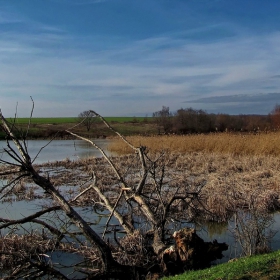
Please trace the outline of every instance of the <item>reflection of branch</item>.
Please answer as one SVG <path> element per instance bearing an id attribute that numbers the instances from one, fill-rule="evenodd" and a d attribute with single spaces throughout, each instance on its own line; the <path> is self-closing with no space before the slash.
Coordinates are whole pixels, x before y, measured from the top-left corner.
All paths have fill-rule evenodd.
<path id="1" fill-rule="evenodd" d="M 93 177 L 93 183 L 87 188 L 80 193 L 74 198 L 70 201 L 71 203 L 76 201 L 79 197 L 83 195 L 87 192 L 92 189 L 92 185 L 95 185 L 96 183 L 96 176 L 94 174 L 93 172 L 92 177 L 89 181 L 92 180 Z M 87 183 L 86 181 L 83 185 Z"/>
<path id="2" fill-rule="evenodd" d="M 62 208 L 59 206 L 53 206 L 55 207 L 48 208 L 44 210 L 37 212 L 27 217 L 20 219 L 16 220 L 12 220 L 8 219 L 0 218 L 0 222 L 5 222 L 5 224 L 1 225 L 0 224 L 0 229 L 5 228 L 12 225 L 17 224 L 22 224 L 28 222 L 33 222 L 31 221 L 43 215 L 44 214 L 54 211 L 59 210 Z"/>

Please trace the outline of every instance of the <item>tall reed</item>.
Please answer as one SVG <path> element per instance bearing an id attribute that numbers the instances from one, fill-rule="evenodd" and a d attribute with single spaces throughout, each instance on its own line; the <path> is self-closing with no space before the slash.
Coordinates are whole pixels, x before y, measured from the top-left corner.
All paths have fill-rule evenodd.
<path id="1" fill-rule="evenodd" d="M 249 134 L 220 133 L 187 135 L 182 136 L 174 135 L 144 137 L 142 136 L 133 136 L 126 138 L 135 145 L 138 146 L 142 145 L 148 147 L 150 151 L 156 152 L 164 150 L 169 151 L 182 153 L 197 152 L 218 153 L 240 155 L 271 155 L 276 156 L 280 155 L 280 132 L 269 132 L 271 133 Z M 120 140 L 116 139 L 109 147 L 109 150 L 121 154 L 127 154 L 133 152 L 127 145 Z"/>

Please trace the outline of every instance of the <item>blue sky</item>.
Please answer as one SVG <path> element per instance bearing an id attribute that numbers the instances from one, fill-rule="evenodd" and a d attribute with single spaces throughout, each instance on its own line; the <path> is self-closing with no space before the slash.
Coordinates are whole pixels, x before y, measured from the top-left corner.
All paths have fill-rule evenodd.
<path id="1" fill-rule="evenodd" d="M 30 95 L 35 101 L 34 117 L 50 117 L 77 116 L 82 110 L 93 109 L 105 116 L 142 116 L 149 115 L 165 106 L 169 106 L 171 111 L 191 107 L 205 110 L 210 113 L 249 114 L 267 114 L 272 110 L 275 104 L 280 102 L 280 1 L 275 0 L 86 0 L 0 0 L 0 108 L 6 117 L 14 116 L 16 109 L 19 117 L 25 117 L 29 115 L 31 107 Z"/>

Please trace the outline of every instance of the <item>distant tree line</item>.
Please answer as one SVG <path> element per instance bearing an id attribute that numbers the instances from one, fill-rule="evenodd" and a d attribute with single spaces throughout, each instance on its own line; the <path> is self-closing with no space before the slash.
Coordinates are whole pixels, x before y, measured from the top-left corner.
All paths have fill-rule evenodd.
<path id="1" fill-rule="evenodd" d="M 240 115 L 218 114 L 210 114 L 203 110 L 198 110 L 191 108 L 180 109 L 173 113 L 169 111 L 169 107 L 163 106 L 161 110 L 153 113 L 153 117 L 158 129 L 158 133 L 173 133 L 178 134 L 201 133 L 235 131 L 251 132 L 277 130 L 280 128 L 280 105 L 277 104 L 269 115 Z"/>

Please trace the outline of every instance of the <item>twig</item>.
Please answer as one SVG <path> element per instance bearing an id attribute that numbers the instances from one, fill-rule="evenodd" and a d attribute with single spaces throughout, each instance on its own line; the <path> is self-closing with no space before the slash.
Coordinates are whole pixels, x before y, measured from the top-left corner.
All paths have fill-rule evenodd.
<path id="1" fill-rule="evenodd" d="M 93 179 L 93 183 L 87 188 L 84 190 L 74 198 L 70 201 L 71 203 L 76 201 L 79 197 L 83 195 L 87 192 L 92 189 L 92 185 L 95 185 L 96 183 L 96 177 L 93 171 L 92 177 L 89 181 Z M 83 183 L 85 184 L 88 182 Z"/>
<path id="2" fill-rule="evenodd" d="M 102 237 L 104 240 L 105 233 L 107 230 L 108 225 L 112 217 L 119 202 L 123 194 L 123 191 L 125 190 L 121 190 L 120 194 L 110 214 L 105 225 L 104 231 L 103 232 Z"/>

